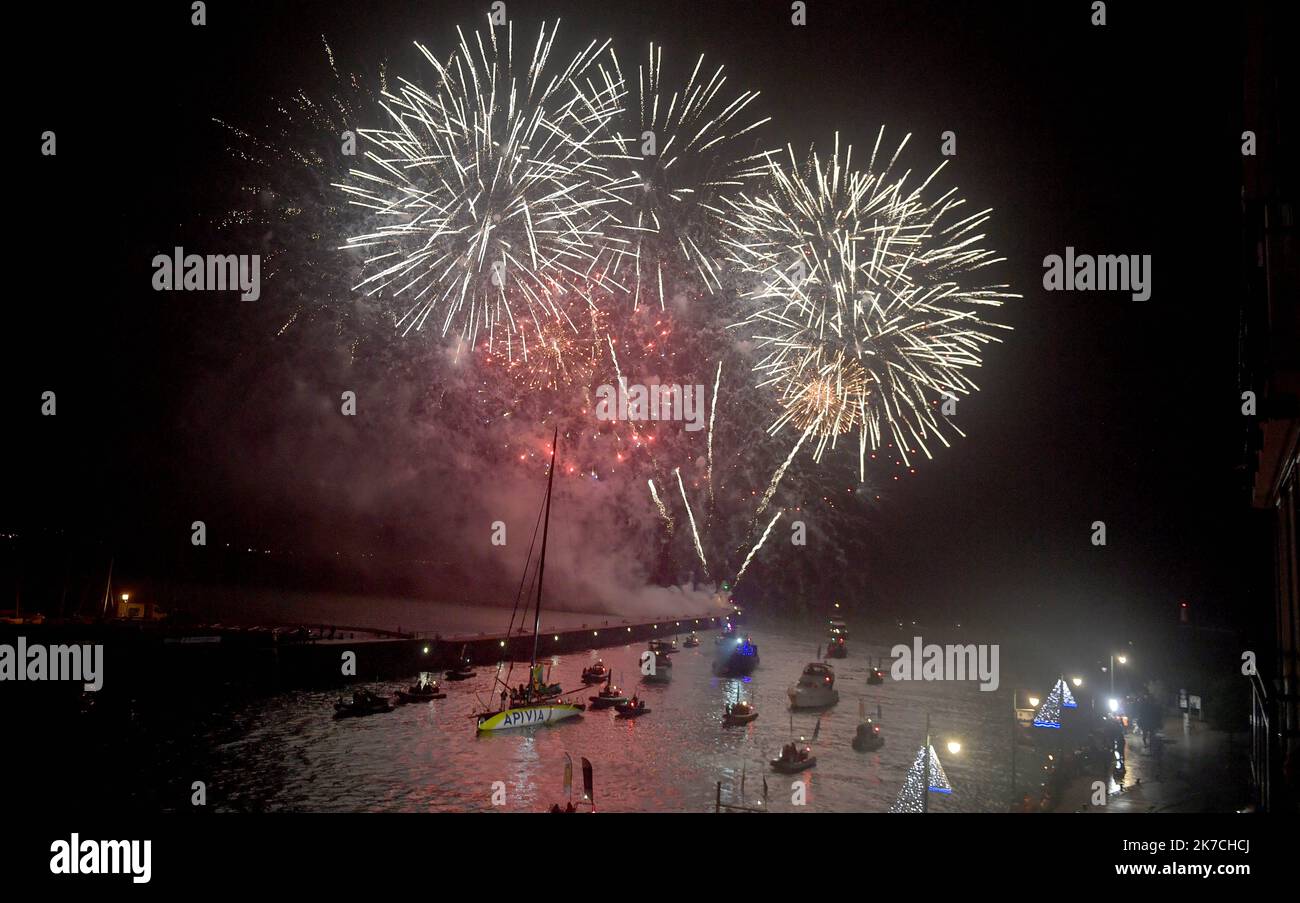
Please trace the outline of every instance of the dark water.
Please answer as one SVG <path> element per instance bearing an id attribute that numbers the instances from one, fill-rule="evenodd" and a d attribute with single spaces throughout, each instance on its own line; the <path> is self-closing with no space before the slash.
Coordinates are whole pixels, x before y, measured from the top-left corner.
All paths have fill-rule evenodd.
<path id="1" fill-rule="evenodd" d="M 473 680 L 443 683 L 448 698 L 369 717 L 334 721 L 331 716 L 336 693 L 296 692 L 232 705 L 194 720 L 140 715 L 137 756 L 148 760 L 148 773 L 139 775 L 137 805 L 188 809 L 191 781 L 205 782 L 210 811 L 492 811 L 492 784 L 505 782 L 507 803 L 500 811 L 538 811 L 561 799 L 564 753 L 593 762 L 597 808 L 604 811 L 712 811 L 716 781 L 723 781 L 724 799 L 738 800 L 743 770 L 746 803 L 760 801 L 766 775 L 770 810 L 792 811 L 790 776 L 774 774 L 766 764 L 793 735 L 786 691 L 818 648 L 815 634 L 793 639 L 754 629 L 762 663 L 748 681 L 715 677 L 709 669 L 715 649 L 712 636 L 704 635 L 702 646 L 675 653 L 672 681 L 666 685 L 642 685 L 636 663 L 642 646 L 616 647 L 552 659 L 552 679 L 577 689 L 581 669 L 600 657 L 615 670 L 616 683 L 639 692 L 654 711 L 634 721 L 617 720 L 610 709 L 540 727 L 477 735 L 472 717 L 477 697 L 487 699 L 493 669 L 480 669 Z M 835 661 L 840 704 L 822 714 L 820 735 L 812 740 L 818 714 L 794 713 L 793 730 L 811 741 L 819 763 L 807 773 L 807 811 L 888 811 L 924 738 L 926 712 L 931 715 L 934 744 L 955 792 L 931 797 L 935 811 L 1005 811 L 1010 750 L 1010 687 L 981 693 L 976 682 L 866 682 L 868 656 L 884 656 L 888 649 L 850 640 L 849 658 Z M 875 753 L 855 753 L 850 744 L 858 721 L 858 698 L 866 699 L 869 716 L 880 706 L 886 745 Z M 756 704 L 761 717 L 746 727 L 722 728 L 720 711 L 740 693 Z M 383 695 L 403 684 L 365 684 Z M 960 739 L 963 749 L 955 756 L 946 750 L 948 739 Z M 522 681 L 527 665 L 516 666 L 512 681 Z"/>

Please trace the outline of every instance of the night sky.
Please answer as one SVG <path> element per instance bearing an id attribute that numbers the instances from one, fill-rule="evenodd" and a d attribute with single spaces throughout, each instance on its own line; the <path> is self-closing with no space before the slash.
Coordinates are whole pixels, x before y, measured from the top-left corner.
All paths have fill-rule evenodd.
<path id="1" fill-rule="evenodd" d="M 1078 632 L 1101 644 L 1175 624 L 1177 601 L 1187 599 L 1204 623 L 1248 625 L 1253 575 L 1240 549 L 1250 526 L 1237 466 L 1243 435 L 1236 380 L 1240 91 L 1238 36 L 1231 21 L 1142 3 L 1110 3 L 1106 27 L 1089 25 L 1089 3 L 809 2 L 808 26 L 790 26 L 788 2 L 518 2 L 507 7 L 525 35 L 558 16 L 569 42 L 607 35 L 632 67 L 652 40 L 680 57 L 726 64 L 733 86 L 760 90 L 776 144 L 829 143 L 834 130 L 868 150 L 881 122 L 896 137 L 909 130 L 919 159 L 937 164 L 940 132 L 953 130 L 959 147 L 949 173 L 976 209 L 995 208 L 989 243 L 1009 259 L 999 272 L 1024 298 L 999 314 L 1013 329 L 973 376 L 983 391 L 962 403 L 963 439 L 888 490 L 888 500 L 863 519 L 859 544 L 873 602 L 930 619 L 1025 623 L 1049 636 Z M 0 527 L 30 537 L 61 529 L 114 551 L 139 580 L 166 571 L 180 579 L 194 509 L 237 541 L 327 556 L 333 548 L 444 558 L 422 524 L 327 498 L 311 476 L 276 458 L 260 403 L 308 391 L 337 399 L 337 375 L 327 367 L 284 383 L 274 334 L 286 304 L 269 283 L 258 302 L 150 291 L 151 257 L 179 243 L 202 245 L 232 179 L 225 138 L 211 120 L 255 121 L 269 109 L 267 97 L 320 86 L 325 34 L 342 68 L 370 74 L 385 58 L 394 72 L 416 69 L 413 39 L 448 48 L 456 27 L 477 28 L 487 4 L 420 2 L 209 4 L 209 25 L 191 28 L 186 5 L 117 8 L 70 40 L 53 26 L 69 12 L 52 5 L 25 14 L 45 65 L 19 82 L 17 133 L 27 148 L 46 127 L 58 131 L 58 157 L 31 156 L 11 175 L 11 277 L 7 348 L 5 499 Z M 1070 245 L 1080 252 L 1153 256 L 1152 298 L 1136 303 L 1125 293 L 1045 293 L 1043 258 Z M 40 392 L 58 391 L 58 417 L 40 417 Z M 1107 548 L 1089 544 L 1093 520 L 1107 522 Z M 395 588 L 437 596 L 441 587 L 414 582 Z M 376 388 L 394 394 L 402 376 L 394 372 Z M 12 584 L 20 567 L 11 548 L 4 563 Z"/>

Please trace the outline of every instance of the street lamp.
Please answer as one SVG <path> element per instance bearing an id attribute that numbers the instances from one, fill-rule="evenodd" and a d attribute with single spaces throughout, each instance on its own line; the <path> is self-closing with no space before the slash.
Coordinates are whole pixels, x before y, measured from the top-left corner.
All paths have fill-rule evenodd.
<path id="1" fill-rule="evenodd" d="M 1110 691 L 1112 696 L 1115 694 L 1114 675 L 1116 661 L 1120 664 L 1127 664 L 1127 657 L 1123 655 L 1116 655 L 1112 653 L 1110 657 Z"/>
<path id="2" fill-rule="evenodd" d="M 1081 687 L 1083 683 L 1082 677 L 1073 677 L 1072 680 L 1073 685 L 1077 688 Z"/>
<path id="3" fill-rule="evenodd" d="M 926 714 L 926 734 L 924 752 L 924 765 L 922 791 L 922 813 L 928 812 L 928 799 L 930 791 L 931 767 L 931 752 L 932 744 L 929 712 Z M 951 753 L 956 754 L 960 752 L 961 744 L 955 740 L 948 742 L 947 747 Z"/>

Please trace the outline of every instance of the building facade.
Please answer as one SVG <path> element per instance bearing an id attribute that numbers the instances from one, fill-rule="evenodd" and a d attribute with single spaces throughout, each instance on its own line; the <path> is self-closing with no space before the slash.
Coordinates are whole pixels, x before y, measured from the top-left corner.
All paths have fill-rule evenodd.
<path id="1" fill-rule="evenodd" d="M 1295 229 L 1296 165 L 1300 152 L 1295 130 L 1300 98 L 1296 91 L 1294 40 L 1296 21 L 1291 5 L 1250 5 L 1244 45 L 1242 228 L 1243 271 L 1239 371 L 1242 410 L 1247 426 L 1245 457 L 1249 497 L 1260 524 L 1258 536 L 1268 547 L 1267 555 L 1252 560 L 1269 569 L 1266 594 L 1272 596 L 1274 648 L 1259 658 L 1259 675 L 1253 682 L 1252 763 L 1257 805 L 1272 811 L 1297 809 L 1297 755 L 1300 751 L 1300 590 L 1297 558 L 1300 494 L 1300 283 Z"/>

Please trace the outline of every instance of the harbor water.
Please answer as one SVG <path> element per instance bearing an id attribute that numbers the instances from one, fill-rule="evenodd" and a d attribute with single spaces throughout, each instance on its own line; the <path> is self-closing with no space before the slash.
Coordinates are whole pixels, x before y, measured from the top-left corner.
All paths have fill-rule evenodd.
<path id="1" fill-rule="evenodd" d="M 713 633 L 701 633 L 702 645 L 674 653 L 670 683 L 643 683 L 638 663 L 644 644 L 611 647 L 542 660 L 567 691 L 581 688 L 581 670 L 601 658 L 613 670 L 616 684 L 641 696 L 653 711 L 637 720 L 620 720 L 612 710 L 595 710 L 551 725 L 477 734 L 472 713 L 492 699 L 494 666 L 478 666 L 475 677 L 461 682 L 443 681 L 446 699 L 398 707 L 390 713 L 334 721 L 331 714 L 340 691 L 295 691 L 179 710 L 144 707 L 133 715 L 123 748 L 111 754 L 133 809 L 170 811 L 191 810 L 193 782 L 203 782 L 208 811 L 401 812 L 472 811 L 543 811 L 562 797 L 565 752 L 573 758 L 577 794 L 581 789 L 580 756 L 592 761 L 597 811 L 713 811 L 719 780 L 724 801 L 778 811 L 887 812 L 923 744 L 928 713 L 935 747 L 953 791 L 930 796 L 933 811 L 1005 811 L 1010 797 L 1011 717 L 1010 686 L 983 693 L 977 681 L 894 681 L 868 685 L 869 664 L 888 654 L 888 647 L 850 639 L 848 658 L 833 661 L 841 701 L 827 711 L 790 711 L 787 690 L 824 641 L 815 635 L 748 627 L 762 662 L 749 678 L 718 678 L 711 667 L 717 649 Z M 777 775 L 768 764 L 786 742 L 803 737 L 812 745 L 818 764 L 800 775 Z M 859 753 L 851 747 L 862 699 L 870 718 L 878 713 L 885 744 L 877 752 Z M 722 727 L 723 705 L 743 699 L 754 703 L 761 716 L 744 727 Z M 388 696 L 409 680 L 355 685 Z M 515 663 L 510 683 L 526 681 L 527 665 Z M 795 780 L 803 780 L 803 807 L 795 803 Z M 585 702 L 599 687 L 568 697 Z M 946 748 L 950 739 L 962 743 L 955 755 Z M 1034 765 L 1021 762 L 1022 777 Z"/>

